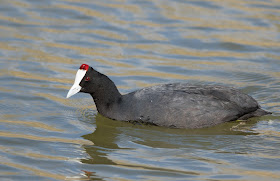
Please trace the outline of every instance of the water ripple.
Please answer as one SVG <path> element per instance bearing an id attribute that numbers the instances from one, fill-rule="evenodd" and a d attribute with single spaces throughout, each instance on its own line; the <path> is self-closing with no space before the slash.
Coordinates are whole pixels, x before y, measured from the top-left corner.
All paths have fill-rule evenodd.
<path id="1" fill-rule="evenodd" d="M 172 1 L 164 0 L 138 1 L 133 0 L 121 1 L 111 1 L 65 0 L 53 1 L 16 0 L 1 2 L 0 13 L 0 102 L 1 178 L 11 180 L 83 180 L 89 178 L 95 180 L 172 180 L 280 180 L 279 170 L 280 104 L 279 93 L 280 83 L 279 25 L 280 15 L 278 1 L 252 1 L 230 0 L 222 2 L 217 0 L 185 1 L 177 0 Z M 98 114 L 91 97 L 84 94 L 75 95 L 72 99 L 65 99 L 68 90 L 73 82 L 77 69 L 82 63 L 86 63 L 109 76 L 116 84 L 123 94 L 142 87 L 169 82 L 188 82 L 198 84 L 218 84 L 236 87 L 256 98 L 262 107 L 274 114 L 247 122 L 231 122 L 212 128 L 196 130 L 178 130 L 132 124 L 107 119 Z"/>

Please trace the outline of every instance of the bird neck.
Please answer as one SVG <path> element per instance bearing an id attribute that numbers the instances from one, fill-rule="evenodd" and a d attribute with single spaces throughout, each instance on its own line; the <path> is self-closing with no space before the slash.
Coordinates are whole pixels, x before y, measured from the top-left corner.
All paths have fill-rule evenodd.
<path id="1" fill-rule="evenodd" d="M 92 97 L 96 105 L 98 112 L 105 116 L 110 117 L 110 115 L 107 115 L 119 106 L 116 106 L 122 102 L 122 96 L 119 92 L 113 81 L 110 79 L 105 75 L 98 72 L 98 78 L 96 75 L 94 79 L 96 80 L 94 87 L 95 87 L 95 90 L 91 93 L 90 94 Z"/>

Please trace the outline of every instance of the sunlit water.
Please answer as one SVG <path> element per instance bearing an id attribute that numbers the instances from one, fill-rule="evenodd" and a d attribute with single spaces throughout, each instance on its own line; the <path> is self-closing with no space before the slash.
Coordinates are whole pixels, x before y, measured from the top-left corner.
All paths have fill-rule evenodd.
<path id="1" fill-rule="evenodd" d="M 237 0 L 217 1 L 212 0 L 190 1 L 172 0 L 132 1 L 50 0 L 39 1 L 33 0 L 0 1 L 0 151 L 0 180 L 94 180 L 240 180 L 280 180 L 280 24 L 280 4 L 278 0 L 262 1 L 245 1 Z M 189 82 L 199 84 L 214 84 L 232 86 L 240 89 L 257 99 L 264 109 L 273 112 L 273 115 L 255 119 L 249 122 L 231 122 L 211 128 L 192 130 L 163 128 L 153 126 L 137 125 L 107 119 L 98 114 L 90 95 L 79 94 L 70 99 L 65 99 L 67 92 L 74 80 L 75 73 L 81 63 L 86 63 L 109 76 L 116 84 L 123 94 L 143 87 L 166 82 Z"/>

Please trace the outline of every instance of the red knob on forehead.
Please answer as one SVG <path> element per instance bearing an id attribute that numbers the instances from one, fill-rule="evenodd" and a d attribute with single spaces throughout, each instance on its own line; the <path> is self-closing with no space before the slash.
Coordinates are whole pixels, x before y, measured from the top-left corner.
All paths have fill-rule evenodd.
<path id="1" fill-rule="evenodd" d="M 80 69 L 85 70 L 87 71 L 89 67 L 90 66 L 86 64 L 82 64 L 80 67 Z"/>

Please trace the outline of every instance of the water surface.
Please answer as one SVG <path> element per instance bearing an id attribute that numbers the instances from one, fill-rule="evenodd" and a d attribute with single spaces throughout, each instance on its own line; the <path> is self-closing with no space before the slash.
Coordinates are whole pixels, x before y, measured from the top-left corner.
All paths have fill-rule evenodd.
<path id="1" fill-rule="evenodd" d="M 0 180 L 187 180 L 280 180 L 280 174 L 280 40 L 280 8 L 278 0 L 262 1 L 252 1 L 230 0 L 223 2 L 214 0 L 188 1 L 177 0 L 173 1 L 161 0 L 142 1 L 130 0 L 123 1 L 59 0 L 38 1 L 32 0 L 17 0 L 13 1 L 1 1 L 0 14 L 0 125 Z M 144 87 L 167 82 L 188 82 L 198 84 L 209 84 L 233 86 L 254 97 L 267 110 L 274 114 L 246 122 L 230 122 L 215 127 L 195 130 L 171 129 L 152 126 L 138 125 L 110 120 L 97 113 L 96 108 L 90 96 L 85 94 L 79 94 L 70 99 L 65 99 L 68 90 L 74 81 L 75 73 L 82 63 L 86 63 L 110 77 L 123 94 Z"/>

